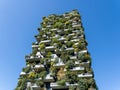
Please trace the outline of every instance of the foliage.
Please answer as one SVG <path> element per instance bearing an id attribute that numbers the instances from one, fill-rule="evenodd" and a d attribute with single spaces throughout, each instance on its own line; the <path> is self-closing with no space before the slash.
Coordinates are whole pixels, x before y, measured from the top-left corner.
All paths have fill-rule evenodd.
<path id="1" fill-rule="evenodd" d="M 70 83 L 71 84 L 72 82 L 72 84 L 78 81 L 76 80 L 78 79 L 77 76 L 78 75 L 74 72 L 67 71 L 66 74 L 66 81 Z"/>
<path id="2" fill-rule="evenodd" d="M 73 46 L 73 42 L 69 41 L 66 43 L 66 44 L 68 48 L 72 47 Z"/>
<path id="3" fill-rule="evenodd" d="M 51 58 L 52 52 L 48 52 L 47 54 L 47 58 Z"/>
<path id="4" fill-rule="evenodd" d="M 54 24 L 54 28 L 59 28 L 60 30 L 63 26 L 62 22 L 57 22 Z"/>
<path id="5" fill-rule="evenodd" d="M 78 86 L 79 90 L 88 90 L 88 85 L 86 81 L 85 80 L 85 79 L 80 78 L 78 82 Z"/>
<path id="6" fill-rule="evenodd" d="M 66 81 L 65 79 L 60 79 L 62 80 L 57 81 L 58 84 L 64 86 Z"/>
<path id="7" fill-rule="evenodd" d="M 47 71 L 41 71 L 38 75 L 38 77 L 44 79 L 44 78 L 47 74 Z"/>
<path id="8" fill-rule="evenodd" d="M 75 65 L 73 60 L 68 60 L 66 63 L 65 69 L 66 68 L 68 70 L 73 68 Z"/>
<path id="9" fill-rule="evenodd" d="M 33 48 L 32 51 L 32 55 L 35 56 L 38 50 L 37 48 Z"/>
<path id="10" fill-rule="evenodd" d="M 36 73 L 34 72 L 30 72 L 29 76 L 28 74 L 28 79 L 35 79 L 36 77 Z"/>
<path id="11" fill-rule="evenodd" d="M 27 89 L 27 90 L 31 90 L 31 89 L 30 85 Z"/>
<path id="12" fill-rule="evenodd" d="M 60 42 L 57 43 L 57 48 L 61 48 L 62 47 L 62 43 Z"/>
<path id="13" fill-rule="evenodd" d="M 23 72 L 28 73 L 30 72 L 31 68 L 30 66 L 23 68 Z"/>
<path id="14" fill-rule="evenodd" d="M 40 60 L 40 64 L 44 64 L 44 58 L 41 58 Z"/>
<path id="15" fill-rule="evenodd" d="M 55 64 L 59 62 L 59 58 L 57 57 L 56 56 L 54 63 L 55 61 Z"/>
<path id="16" fill-rule="evenodd" d="M 69 86 L 69 90 L 76 90 L 76 86 Z"/>
<path id="17" fill-rule="evenodd" d="M 39 45 L 41 50 L 45 49 L 45 47 L 44 43 L 42 43 Z"/>
<path id="18" fill-rule="evenodd" d="M 16 88 L 14 89 L 17 90 L 25 90 L 26 86 L 26 79 L 24 77 L 22 80 L 21 78 L 18 82 L 18 84 Z"/>
<path id="19" fill-rule="evenodd" d="M 66 52 L 62 52 L 62 55 L 60 56 L 61 60 L 65 63 L 69 60 L 70 60 L 69 54 L 68 56 Z"/>
<path id="20" fill-rule="evenodd" d="M 58 43 L 58 39 L 56 38 L 52 38 L 52 42 L 54 43 Z"/>
<path id="21" fill-rule="evenodd" d="M 36 83 L 38 86 L 43 87 L 44 86 L 44 82 L 40 80 L 37 80 Z"/>

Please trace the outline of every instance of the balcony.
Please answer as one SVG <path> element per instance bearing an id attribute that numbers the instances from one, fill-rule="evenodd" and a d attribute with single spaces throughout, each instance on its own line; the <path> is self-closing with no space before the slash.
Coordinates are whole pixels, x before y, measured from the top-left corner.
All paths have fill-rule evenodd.
<path id="1" fill-rule="evenodd" d="M 58 30 L 58 32 L 57 30 L 58 34 L 64 34 L 65 33 L 64 30 Z"/>
<path id="2" fill-rule="evenodd" d="M 75 61 L 76 66 L 78 64 L 80 64 L 79 61 Z"/>
<path id="3" fill-rule="evenodd" d="M 32 83 L 31 85 L 31 82 L 27 82 L 27 87 L 31 87 Z"/>
<path id="4" fill-rule="evenodd" d="M 66 38 L 62 37 L 57 40 L 62 41 L 66 40 Z"/>
<path id="5" fill-rule="evenodd" d="M 76 24 L 78 25 L 72 25 L 72 27 L 81 27 L 81 24 Z"/>
<path id="6" fill-rule="evenodd" d="M 65 66 L 65 64 L 61 61 L 57 63 L 52 66 L 58 67 Z"/>
<path id="7" fill-rule="evenodd" d="M 51 42 L 51 40 L 44 40 L 39 43 L 45 43 L 46 44 Z"/>
<path id="8" fill-rule="evenodd" d="M 38 61 L 40 58 L 40 56 L 25 56 L 26 61 Z"/>
<path id="9" fill-rule="evenodd" d="M 74 27 L 74 25 L 78 25 L 78 24 L 75 20 L 72 24 Z"/>
<path id="10" fill-rule="evenodd" d="M 25 72 L 21 72 L 20 75 L 21 76 L 25 76 L 27 74 Z"/>
<path id="11" fill-rule="evenodd" d="M 69 70 L 71 71 L 77 71 L 84 70 L 84 67 L 75 67 L 71 69 Z M 63 70 L 66 71 L 66 69 Z"/>
<path id="12" fill-rule="evenodd" d="M 38 48 L 40 46 L 38 45 L 32 45 L 32 48 Z"/>
<path id="13" fill-rule="evenodd" d="M 85 64 L 90 64 L 90 61 L 86 61 L 88 62 L 83 62 L 80 64 L 87 65 Z"/>
<path id="14" fill-rule="evenodd" d="M 70 56 L 70 59 L 77 59 L 77 56 Z"/>
<path id="15" fill-rule="evenodd" d="M 50 87 L 53 89 L 62 89 L 60 90 L 64 89 L 68 89 L 68 86 L 64 85 L 66 86 L 59 85 L 55 82 L 51 83 L 50 82 Z"/>
<path id="16" fill-rule="evenodd" d="M 70 40 L 73 42 L 77 42 L 81 39 L 72 39 L 74 40 Z"/>
<path id="17" fill-rule="evenodd" d="M 57 34 L 54 36 L 50 38 L 59 38 L 61 36 Z"/>
<path id="18" fill-rule="evenodd" d="M 51 28 L 51 25 L 48 25 L 45 27 L 50 28 Z"/>
<path id="19" fill-rule="evenodd" d="M 50 30 L 52 31 L 57 31 L 59 29 L 55 28 L 53 29 Z"/>
<path id="20" fill-rule="evenodd" d="M 65 16 L 66 19 L 69 19 L 71 17 L 69 16 Z"/>
<path id="21" fill-rule="evenodd" d="M 77 86 L 78 84 L 77 83 L 71 84 L 68 82 L 66 82 L 66 86 Z"/>
<path id="22" fill-rule="evenodd" d="M 74 35 L 73 39 L 77 39 L 79 37 L 75 36 Z"/>
<path id="23" fill-rule="evenodd" d="M 76 34 L 74 33 L 70 34 L 67 35 L 69 36 L 74 36 Z"/>
<path id="24" fill-rule="evenodd" d="M 50 74 L 51 73 L 47 74 L 44 80 L 44 82 L 50 82 L 54 81 L 54 78 L 50 76 L 52 75 Z"/>
<path id="25" fill-rule="evenodd" d="M 84 67 L 75 67 L 72 69 L 69 70 L 74 71 L 84 70 Z"/>
<path id="26" fill-rule="evenodd" d="M 52 56 L 51 61 L 55 61 L 56 57 L 57 58 L 59 57 L 55 54 L 53 54 L 52 53 L 51 58 Z"/>
<path id="27" fill-rule="evenodd" d="M 49 46 L 44 48 L 48 51 L 52 51 L 56 48 L 53 46 Z"/>
<path id="28" fill-rule="evenodd" d="M 38 69 L 44 68 L 44 65 L 34 65 L 36 66 L 33 68 Z"/>
<path id="29" fill-rule="evenodd" d="M 78 77 L 83 77 L 88 78 L 93 77 L 93 75 L 88 73 L 84 73 L 86 74 L 78 74 Z"/>
<path id="30" fill-rule="evenodd" d="M 35 37 L 37 41 L 40 41 L 41 36 L 37 35 Z"/>
<path id="31" fill-rule="evenodd" d="M 43 54 L 42 56 L 40 52 L 37 52 L 36 55 L 38 57 L 42 57 L 43 59 Z"/>
<path id="32" fill-rule="evenodd" d="M 68 31 L 70 29 L 64 29 L 64 31 Z"/>
<path id="33" fill-rule="evenodd" d="M 54 80 L 54 78 L 50 76 L 52 75 L 50 73 L 46 75 L 44 79 L 41 78 L 41 77 L 35 80 L 43 80 L 45 82 L 53 82 Z"/>
<path id="34" fill-rule="evenodd" d="M 66 51 L 74 51 L 74 48 L 66 48 Z"/>
<path id="35" fill-rule="evenodd" d="M 32 90 L 40 90 L 42 88 L 36 84 L 34 84 L 31 86 Z"/>
<path id="36" fill-rule="evenodd" d="M 83 50 L 78 53 L 87 53 L 89 51 L 85 50 Z"/>
<path id="37" fill-rule="evenodd" d="M 76 33 L 80 32 L 80 30 L 74 30 L 71 32 Z"/>

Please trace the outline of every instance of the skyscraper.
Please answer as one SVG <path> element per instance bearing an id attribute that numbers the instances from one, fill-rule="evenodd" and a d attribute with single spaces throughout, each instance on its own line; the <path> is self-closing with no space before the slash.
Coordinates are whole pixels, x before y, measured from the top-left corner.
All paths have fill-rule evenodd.
<path id="1" fill-rule="evenodd" d="M 98 90 L 94 79 L 94 75 L 93 71 L 91 67 L 91 58 L 90 54 L 87 49 L 87 45 L 88 45 L 87 41 L 85 40 L 84 29 L 82 25 L 81 18 L 79 13 L 77 10 L 73 10 L 73 11 L 65 13 L 62 15 L 58 15 L 54 14 L 50 15 L 47 17 L 43 17 L 43 20 L 40 28 L 38 28 L 39 33 L 35 36 L 36 40 L 37 41 L 32 43 L 32 51 L 30 55 L 26 55 L 25 57 L 26 61 L 26 65 L 22 70 L 22 71 L 18 80 L 18 84 L 15 90 Z"/>

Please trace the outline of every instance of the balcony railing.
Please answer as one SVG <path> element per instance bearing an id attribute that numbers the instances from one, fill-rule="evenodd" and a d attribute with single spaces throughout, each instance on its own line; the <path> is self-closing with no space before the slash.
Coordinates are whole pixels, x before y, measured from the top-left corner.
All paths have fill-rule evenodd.
<path id="1" fill-rule="evenodd" d="M 59 29 L 55 28 L 53 29 L 50 30 L 52 31 L 57 31 Z"/>
<path id="2" fill-rule="evenodd" d="M 87 53 L 89 51 L 85 50 L 83 50 L 78 53 Z"/>
<path id="3" fill-rule="evenodd" d="M 77 83 L 71 84 L 68 82 L 66 82 L 66 86 L 77 86 L 79 84 Z"/>
<path id="4" fill-rule="evenodd" d="M 77 71 L 84 70 L 84 67 L 75 67 L 71 69 L 69 70 L 71 71 Z M 66 69 L 63 70 L 66 71 Z"/>
<path id="5" fill-rule="evenodd" d="M 26 61 L 38 61 L 40 58 L 40 56 L 25 56 Z"/>
<path id="6" fill-rule="evenodd" d="M 52 41 L 50 40 L 44 40 L 39 43 L 50 43 Z"/>
<path id="7" fill-rule="evenodd" d="M 64 30 L 58 30 L 56 31 L 60 34 L 64 34 Z"/>
<path id="8" fill-rule="evenodd" d="M 66 86 L 58 85 L 57 82 L 53 82 L 55 83 L 50 83 L 50 87 L 53 89 L 58 89 L 62 90 L 63 89 L 67 89 L 69 87 L 65 85 Z"/>
<path id="9" fill-rule="evenodd" d="M 21 72 L 20 75 L 21 76 L 25 76 L 27 74 L 25 72 Z"/>
<path id="10" fill-rule="evenodd" d="M 34 84 L 30 87 L 32 87 L 32 90 L 38 90 L 42 88 L 36 84 Z"/>
<path id="11" fill-rule="evenodd" d="M 93 77 L 93 75 L 88 73 L 84 73 L 86 74 L 78 74 L 78 77 Z"/>
<path id="12" fill-rule="evenodd" d="M 48 25 L 45 27 L 50 28 L 51 28 L 51 25 Z"/>
<path id="13" fill-rule="evenodd" d="M 74 51 L 74 48 L 66 48 L 66 51 Z"/>
<path id="14" fill-rule="evenodd" d="M 35 65 L 34 69 L 35 67 L 35 69 L 44 68 L 44 65 Z"/>
<path id="15" fill-rule="evenodd" d="M 62 37 L 57 40 L 62 41 L 66 40 L 66 38 Z"/>
<path id="16" fill-rule="evenodd" d="M 77 56 L 70 56 L 70 59 L 77 59 Z"/>
<path id="17" fill-rule="evenodd" d="M 53 46 L 49 46 L 44 48 L 48 51 L 53 51 L 55 47 Z"/>
<path id="18" fill-rule="evenodd" d="M 72 27 L 81 27 L 81 24 L 76 24 L 78 25 L 72 25 Z"/>
<path id="19" fill-rule="evenodd" d="M 54 78 L 50 76 L 52 75 L 50 74 L 51 73 L 47 74 L 44 80 L 46 82 L 50 82 L 54 81 Z"/>
<path id="20" fill-rule="evenodd" d="M 53 82 L 55 80 L 53 79 L 55 78 L 51 77 L 51 73 L 47 74 L 43 80 L 45 82 Z M 40 78 L 36 79 L 37 80 L 42 80 L 41 76 Z"/>
<path id="21" fill-rule="evenodd" d="M 32 45 L 32 48 L 36 48 L 40 46 L 38 45 Z"/>
<path id="22" fill-rule="evenodd" d="M 70 41 L 74 42 L 75 41 L 76 42 L 80 40 L 81 39 L 74 39 Z"/>
<path id="23" fill-rule="evenodd" d="M 61 61 L 62 62 L 59 62 L 52 66 L 54 66 L 58 67 L 65 66 L 65 64 Z"/>

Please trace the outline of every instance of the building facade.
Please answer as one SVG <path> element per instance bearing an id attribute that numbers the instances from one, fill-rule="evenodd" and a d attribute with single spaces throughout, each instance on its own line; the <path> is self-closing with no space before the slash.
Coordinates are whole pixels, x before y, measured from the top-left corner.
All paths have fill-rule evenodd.
<path id="1" fill-rule="evenodd" d="M 26 61 L 26 65 L 22 70 L 19 77 L 17 86 L 15 90 L 98 90 L 94 79 L 94 75 L 93 71 L 91 67 L 91 58 L 90 54 L 87 49 L 87 45 L 88 45 L 87 41 L 85 40 L 84 29 L 82 25 L 81 18 L 79 13 L 77 10 L 73 10 L 73 11 L 65 13 L 62 15 L 57 15 L 53 14 L 48 16 L 49 17 L 43 17 L 43 20 L 40 28 L 38 28 L 39 33 L 35 36 L 36 40 L 37 41 L 32 43 L 32 52 L 28 55 L 25 56 Z"/>

